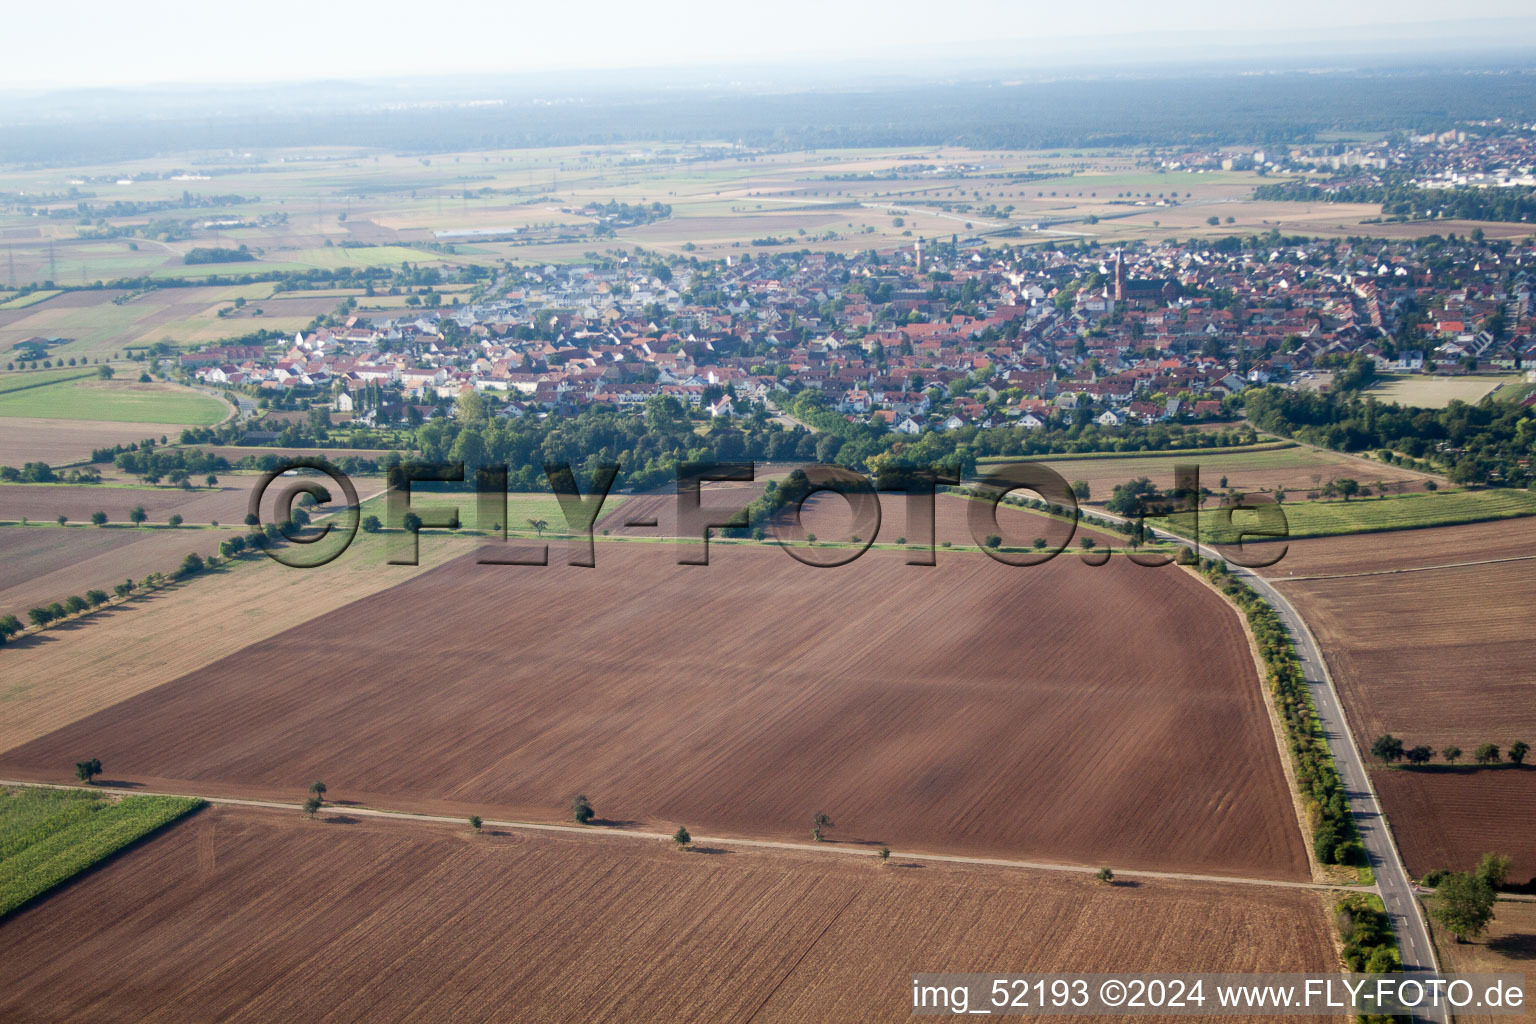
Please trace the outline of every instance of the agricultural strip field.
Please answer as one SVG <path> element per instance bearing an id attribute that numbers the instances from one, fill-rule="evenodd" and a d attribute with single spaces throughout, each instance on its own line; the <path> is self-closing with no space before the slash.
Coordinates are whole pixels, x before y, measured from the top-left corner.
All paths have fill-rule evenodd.
<path id="1" fill-rule="evenodd" d="M 439 563 L 424 558 L 422 566 L 390 566 L 383 537 L 361 533 L 345 554 L 321 570 L 300 570 L 280 565 L 263 556 L 247 556 L 232 567 L 138 597 L 63 625 L 10 641 L 4 649 L 5 676 L 0 688 L 0 749 L 23 743 L 125 699 L 168 682 L 355 599 L 395 585 Z M 463 539 L 436 538 L 430 554 L 439 559 L 470 547 Z"/>
<path id="2" fill-rule="evenodd" d="M 1051 467 L 1069 482 L 1083 481 L 1089 484 L 1090 496 L 1086 504 L 1101 505 L 1109 499 L 1115 486 L 1145 476 L 1161 489 L 1172 487 L 1176 463 L 1198 466 L 1201 485 L 1217 492 L 1224 490 L 1221 481 L 1241 494 L 1285 488 L 1293 502 L 1336 479 L 1351 478 L 1373 488 L 1378 481 L 1387 483 L 1394 492 L 1421 491 L 1426 475 L 1383 463 L 1367 461 L 1304 446 L 1243 452 L 1207 453 L 1199 450 L 1177 453 L 1149 453 L 1143 456 L 1073 459 L 1033 459 Z M 984 472 L 990 464 L 978 467 Z"/>
<path id="3" fill-rule="evenodd" d="M 1436 868 L 1471 871 L 1485 852 L 1499 852 L 1513 858 L 1508 881 L 1515 884 L 1536 883 L 1536 830 L 1531 821 L 1536 808 L 1536 768 L 1514 769 L 1506 764 L 1497 768 L 1484 769 L 1464 764 L 1458 768 L 1375 770 L 1372 776 L 1409 871 L 1418 877 Z"/>
<path id="4" fill-rule="evenodd" d="M 113 800 L 85 791 L 59 791 L 24 788 L 0 791 L 0 918 L 158 828 L 198 808 L 200 800 L 166 796 L 131 796 Z"/>
<path id="5" fill-rule="evenodd" d="M 6 416 L 0 424 L 0 465 L 21 466 L 30 461 L 44 461 L 55 467 L 89 460 L 94 449 L 138 442 L 148 438 L 177 437 L 183 428 L 181 424 L 163 422 L 120 422 L 96 420 Z"/>
<path id="6" fill-rule="evenodd" d="M 1394 531 L 1510 519 L 1536 515 L 1536 494 L 1510 487 L 1473 491 L 1441 491 L 1346 500 L 1287 502 L 1282 505 L 1291 538 L 1305 538 Z M 1209 543 L 1230 543 L 1244 527 L 1256 527 L 1260 521 L 1258 512 L 1242 511 L 1231 513 L 1229 526 L 1225 521 L 1226 513 L 1210 505 L 1200 512 L 1200 540 Z M 1187 512 L 1169 518 L 1169 528 L 1188 536 L 1192 531 Z"/>
<path id="7" fill-rule="evenodd" d="M 1441 929 L 1435 928 L 1434 936 L 1447 971 L 1470 973 L 1531 973 L 1531 961 L 1536 960 L 1536 902 L 1504 900 L 1495 905 L 1495 917 L 1485 936 L 1461 944 Z M 1456 1017 L 1458 1024 L 1511 1024 L 1515 1021 L 1536 1021 L 1536 1008 L 1528 999 L 1524 1011 L 1516 1016 L 1460 1013 Z"/>
<path id="8" fill-rule="evenodd" d="M 93 512 L 106 512 L 109 523 L 127 525 L 132 508 L 143 507 L 151 524 L 165 524 L 171 514 L 180 514 L 186 524 L 240 525 L 248 511 L 251 492 L 263 477 L 255 473 L 217 473 L 219 484 L 214 489 L 203 485 L 190 490 L 172 486 L 79 484 L 75 485 L 51 484 L 42 485 L 0 484 L 0 522 L 53 522 L 60 513 L 73 523 L 88 523 Z M 289 481 L 286 477 L 272 483 L 263 496 L 261 516 L 264 522 L 273 520 L 278 496 Z M 360 499 L 384 489 L 384 477 L 352 477 Z M 345 504 L 346 498 L 333 483 L 328 486 L 334 502 Z M 322 486 L 330 482 L 322 476 L 313 476 Z"/>
<path id="9" fill-rule="evenodd" d="M 152 572 L 172 573 L 189 551 L 205 556 L 217 552 L 222 539 L 243 534 L 245 528 L 209 530 L 57 528 L 41 527 L 0 527 L 0 614 L 14 614 L 25 622 L 28 609 L 98 589 L 109 592 L 126 578 L 137 580 Z M 105 609 L 96 616 L 110 616 L 118 613 Z"/>
<path id="10" fill-rule="evenodd" d="M 1391 572 L 1506 558 L 1536 558 L 1536 520 L 1521 518 L 1488 522 L 1358 535 L 1303 539 L 1287 542 L 1287 554 L 1274 566 L 1263 573 L 1279 580 L 1294 576 Z M 1260 554 L 1268 549 L 1268 542 L 1251 546 Z"/>
<path id="11" fill-rule="evenodd" d="M 1117 559 L 1097 569 L 1067 557 L 1032 568 L 1005 567 L 979 554 L 942 554 L 936 567 L 909 567 L 898 552 L 877 551 L 836 572 L 806 566 L 770 546 L 718 546 L 709 567 L 677 566 L 671 545 L 599 543 L 596 569 L 566 568 L 555 545 L 550 568 L 451 562 L 398 589 L 374 595 L 0 755 L 0 771 L 48 782 L 84 748 L 113 765 L 114 775 L 171 790 L 272 797 L 323 776 L 334 792 L 378 806 L 555 818 L 574 792 L 588 792 L 604 816 L 645 823 L 685 822 L 734 834 L 803 838 L 812 812 L 826 809 L 840 825 L 839 837 L 927 849 L 1276 878 L 1307 878 L 1308 866 L 1250 653 L 1236 613 L 1180 568 L 1146 569 Z M 438 557 L 427 538 L 422 560 Z"/>
<path id="12" fill-rule="evenodd" d="M 1320 894 L 1303 890 L 1152 880 L 1133 886 L 1103 886 L 1090 878 L 947 864 L 910 863 L 787 851 L 683 850 L 639 840 L 496 831 L 475 837 L 462 828 L 352 817 L 342 807 L 308 822 L 294 812 L 213 807 L 184 821 L 0 927 L 0 1018 L 26 1017 L 42 1006 L 60 1019 L 223 1021 L 577 1021 L 601 1018 L 644 1021 L 886 1021 L 910 1014 L 910 973 L 1007 964 L 1010 971 L 1329 971 L 1335 964 L 1329 924 Z"/>
<path id="13" fill-rule="evenodd" d="M 229 415 L 230 407 L 221 401 L 179 385 L 95 379 L 80 379 L 0 395 L 0 417 L 55 418 L 136 423 L 167 423 L 202 426 L 217 424 Z"/>
<path id="14" fill-rule="evenodd" d="M 1536 741 L 1536 687 L 1529 674 L 1530 609 L 1536 602 L 1536 576 L 1529 562 L 1519 561 L 1393 574 L 1276 582 L 1305 618 L 1321 642 L 1359 745 L 1366 750 L 1375 737 L 1389 731 L 1410 746 L 1425 744 L 1438 751 L 1451 743 L 1464 749 L 1464 762 L 1482 741 L 1504 747 L 1517 740 Z M 1536 770 L 1470 770 L 1441 773 L 1378 770 L 1375 779 L 1411 870 L 1421 873 L 1434 867 L 1468 869 L 1495 838 L 1485 826 L 1498 819 L 1497 838 L 1516 859 L 1514 877 L 1536 876 Z M 1455 863 L 1424 860 L 1430 849 Z"/>

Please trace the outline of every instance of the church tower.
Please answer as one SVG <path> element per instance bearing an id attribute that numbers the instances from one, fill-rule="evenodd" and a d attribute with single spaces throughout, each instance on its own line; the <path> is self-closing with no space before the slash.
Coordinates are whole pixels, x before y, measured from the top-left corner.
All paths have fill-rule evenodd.
<path id="1" fill-rule="evenodd" d="M 1125 283 L 1122 251 L 1117 249 L 1115 258 L 1114 275 L 1114 298 L 1117 303 L 1123 303 L 1125 299 Z"/>

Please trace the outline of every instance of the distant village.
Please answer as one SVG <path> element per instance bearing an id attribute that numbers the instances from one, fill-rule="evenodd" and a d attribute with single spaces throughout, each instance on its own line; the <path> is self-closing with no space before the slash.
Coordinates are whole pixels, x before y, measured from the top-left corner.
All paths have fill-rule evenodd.
<path id="1" fill-rule="evenodd" d="M 1326 391 L 1333 371 L 1454 375 L 1536 368 L 1532 299 L 1536 246 L 1471 238 L 1306 241 L 1272 236 L 1167 243 L 1116 250 L 1065 243 L 1058 249 L 967 247 L 958 238 L 924 240 L 885 254 L 764 253 L 741 260 L 660 262 L 648 255 L 618 252 L 600 262 L 510 270 L 476 303 L 394 316 L 348 316 L 294 336 L 286 347 L 223 346 L 179 356 L 179 371 L 204 384 L 246 392 L 272 409 L 327 408 L 337 423 L 413 423 L 452 413 L 455 398 L 471 390 L 496 399 L 497 416 L 557 415 L 596 406 L 639 407 L 658 394 L 715 418 L 778 412 L 773 399 L 814 389 L 846 417 L 906 434 L 1011 425 L 1026 429 L 1092 421 L 1106 427 L 1220 417 L 1225 399 L 1252 385 L 1274 383 Z"/>

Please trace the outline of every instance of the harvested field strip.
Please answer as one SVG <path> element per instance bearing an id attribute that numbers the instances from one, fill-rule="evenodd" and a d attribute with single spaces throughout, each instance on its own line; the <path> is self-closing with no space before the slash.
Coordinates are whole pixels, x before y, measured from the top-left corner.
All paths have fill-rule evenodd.
<path id="1" fill-rule="evenodd" d="M 311 823 L 296 814 L 214 808 L 185 821 L 56 896 L 19 914 L 0 931 L 0 1018 L 30 1017 L 43 1007 L 59 1018 L 114 1022 L 157 1017 L 191 1021 L 587 1021 L 877 1021 L 908 1015 L 912 969 L 963 970 L 998 962 L 1014 970 L 1332 970 L 1334 960 L 1323 901 L 1306 891 L 1236 889 L 1163 881 L 1131 887 L 1104 886 L 1085 878 L 928 863 L 919 870 L 897 854 L 891 865 L 791 853 L 682 852 L 660 843 L 613 843 L 583 836 L 488 834 L 351 817 L 342 809 Z"/>
<path id="2" fill-rule="evenodd" d="M 1536 559 L 1536 555 L 1523 555 L 1473 561 L 1424 566 L 1415 566 L 1350 573 L 1340 573 L 1285 577 L 1283 582 L 1296 582 L 1310 580 L 1346 579 L 1359 577 L 1393 575 L 1486 565 L 1490 565 L 1532 560 Z"/>
<path id="3" fill-rule="evenodd" d="M 40 790 L 27 788 L 0 793 L 0 918 L 151 832 L 201 806 L 202 801 L 192 798 L 161 796 L 129 796 L 113 802 L 90 792 L 74 790 Z"/>
<path id="4" fill-rule="evenodd" d="M 473 555 L 430 571 L 407 587 L 371 597 L 0 755 L 10 777 L 51 781 L 81 748 L 113 764 L 116 775 L 160 789 L 268 799 L 313 776 L 373 807 L 551 820 L 576 792 L 589 793 L 602 816 L 660 826 L 669 821 L 745 837 L 802 839 L 817 808 L 839 821 L 835 838 L 887 842 L 905 849 L 1284 879 L 1308 878 L 1308 867 L 1247 643 L 1235 613 L 1187 573 L 1120 562 L 1093 569 L 1073 559 L 1014 569 L 977 554 L 940 554 L 937 567 L 908 566 L 897 552 L 874 552 L 831 573 L 761 545 L 720 546 L 709 567 L 677 565 L 669 544 L 599 544 L 596 569 L 478 564 Z M 404 635 L 452 637 L 445 643 L 401 643 Z"/>
<path id="5" fill-rule="evenodd" d="M 1022 461 L 1055 462 L 1088 461 L 1117 459 L 1122 460 L 1161 459 L 1187 458 L 1191 456 L 1201 456 L 1255 453 L 1300 448 L 1298 441 L 1278 440 L 1248 445 L 1198 447 L 1172 449 L 1101 452 L 1048 453 L 1014 456 L 988 456 L 977 459 L 978 465 L 990 465 Z"/>
<path id="6" fill-rule="evenodd" d="M 1455 565 L 1476 562 L 1493 562 L 1509 557 L 1536 555 L 1536 524 L 1524 518 L 1351 536 L 1308 539 L 1288 543 L 1285 558 L 1265 574 L 1281 579 L 1291 576 L 1346 576 L 1389 569 Z"/>

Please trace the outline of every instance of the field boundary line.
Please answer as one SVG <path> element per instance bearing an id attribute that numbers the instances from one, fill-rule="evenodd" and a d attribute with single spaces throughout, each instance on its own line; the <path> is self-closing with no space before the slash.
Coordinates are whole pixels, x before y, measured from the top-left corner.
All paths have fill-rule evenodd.
<path id="1" fill-rule="evenodd" d="M 1351 885 L 1127 868 L 1115 869 L 1116 877 L 1159 879 L 1328 891 L 1377 892 L 1377 886 Z M 239 806 L 288 811 L 301 811 L 301 803 L 251 798 L 210 796 L 98 785 L 87 786 L 0 779 L 0 786 L 42 788 L 133 795 L 179 796 L 200 799 L 212 806 Z M 693 835 L 695 845 L 714 845 L 875 858 L 879 855 L 875 849 L 836 843 L 814 843 Z M 901 859 L 1094 875 L 1099 868 L 1090 866 L 971 855 L 901 852 Z M 568 833 L 592 837 L 672 842 L 671 833 L 484 818 L 483 825 L 534 831 Z M 362 816 L 437 824 L 464 825 L 464 817 L 333 804 L 327 807 Z"/>
<path id="2" fill-rule="evenodd" d="M 1325 580 L 1394 575 L 1408 573 L 1536 560 L 1536 555 L 1523 555 L 1463 562 L 1345 573 L 1265 577 L 1271 583 L 1286 583 L 1296 581 Z"/>

